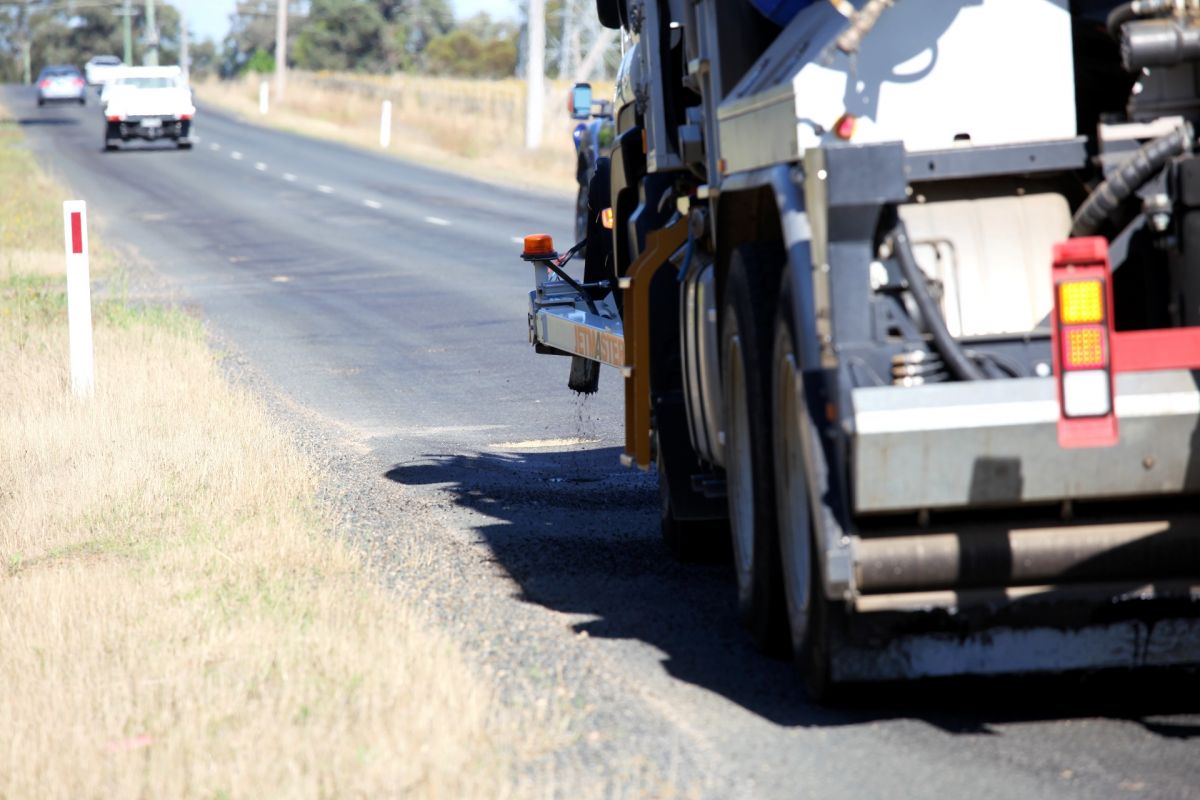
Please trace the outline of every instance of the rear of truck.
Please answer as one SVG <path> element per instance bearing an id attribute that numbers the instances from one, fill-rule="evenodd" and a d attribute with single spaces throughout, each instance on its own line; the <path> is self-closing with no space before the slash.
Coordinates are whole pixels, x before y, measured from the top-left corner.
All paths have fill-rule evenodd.
<path id="1" fill-rule="evenodd" d="M 531 300 L 531 338 L 543 349 L 618 365 L 626 382 L 628 461 L 662 470 L 664 531 L 677 551 L 727 516 L 743 620 L 763 647 L 792 647 L 817 695 L 839 682 L 947 675 L 1200 663 L 1200 291 L 1200 168 L 1194 126 L 1200 119 L 1200 4 L 1192 2 L 1103 3 L 1060 0 L 908 0 L 780 5 L 769 20 L 747 3 L 600 0 L 601 19 L 620 22 L 633 42 L 619 91 L 609 193 L 593 192 L 614 218 L 611 247 L 590 246 L 582 284 L 543 271 Z"/>

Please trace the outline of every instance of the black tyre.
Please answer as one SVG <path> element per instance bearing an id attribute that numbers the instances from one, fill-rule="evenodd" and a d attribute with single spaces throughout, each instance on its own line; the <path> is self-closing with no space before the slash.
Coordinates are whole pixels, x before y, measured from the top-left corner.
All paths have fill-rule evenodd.
<path id="1" fill-rule="evenodd" d="M 574 243 L 582 242 L 588 236 L 589 220 L 589 189 L 587 183 L 584 182 L 580 184 L 577 196 L 575 210 L 575 230 Z M 586 246 L 576 256 L 581 259 L 586 259 Z"/>
<path id="2" fill-rule="evenodd" d="M 724 394 L 724 450 L 731 535 L 741 618 L 758 646 L 768 652 L 780 654 L 787 652 L 788 628 L 779 553 L 774 492 L 770 392 L 770 352 L 774 314 L 774 289 L 783 255 L 778 247 L 758 245 L 743 247 L 734 252 L 724 291 L 721 338 L 721 360 Z"/>
<path id="3" fill-rule="evenodd" d="M 176 145 L 179 150 L 188 150 L 192 149 L 192 142 L 177 142 Z"/>
<path id="4" fill-rule="evenodd" d="M 37 102 L 38 107 L 44 107 L 45 103 L 44 99 L 39 98 Z"/>
<path id="5" fill-rule="evenodd" d="M 806 399 L 798 350 L 798 334 L 789 280 L 785 277 L 779 303 L 773 344 L 772 417 L 774 436 L 775 490 L 782 570 L 793 654 L 802 673 L 806 690 L 815 701 L 829 703 L 835 698 L 831 674 L 831 633 L 841 618 L 841 607 L 825 597 L 813 533 L 813 518 L 807 467 L 809 454 L 814 454 L 820 443 Z"/>
<path id="6" fill-rule="evenodd" d="M 604 26 L 611 29 L 619 29 L 622 24 L 624 12 L 624 0 L 597 0 L 597 14 L 600 22 Z"/>
<path id="7" fill-rule="evenodd" d="M 691 446 L 684 419 L 659 419 L 655 432 L 656 450 L 656 467 L 658 472 L 661 534 L 664 544 L 674 559 L 684 563 L 717 562 L 729 557 L 729 525 L 727 520 L 720 518 L 720 508 L 714 513 L 703 507 L 716 505 L 715 501 L 707 501 L 696 496 L 690 484 L 692 475 L 700 472 L 701 466 Z M 689 498 L 690 502 L 681 507 L 679 498 Z M 680 414 L 684 413 L 683 408 L 677 408 Z"/>

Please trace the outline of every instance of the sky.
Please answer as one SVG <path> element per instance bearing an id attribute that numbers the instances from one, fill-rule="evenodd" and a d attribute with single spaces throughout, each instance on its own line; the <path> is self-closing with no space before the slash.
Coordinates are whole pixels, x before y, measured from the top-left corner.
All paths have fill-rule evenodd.
<path id="1" fill-rule="evenodd" d="M 228 30 L 228 16 L 236 4 L 236 0 L 181 0 L 186 4 L 190 27 L 194 34 L 200 39 L 211 38 L 219 42 Z M 514 17 L 517 12 L 517 0 L 451 0 L 457 17 L 463 18 L 484 10 L 494 17 Z"/>

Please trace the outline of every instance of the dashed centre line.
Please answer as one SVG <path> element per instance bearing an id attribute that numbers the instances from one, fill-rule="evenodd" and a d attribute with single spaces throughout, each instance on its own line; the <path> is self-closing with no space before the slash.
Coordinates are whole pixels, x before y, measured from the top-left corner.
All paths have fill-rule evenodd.
<path id="1" fill-rule="evenodd" d="M 428 216 L 423 220 L 432 225 L 444 227 L 451 225 L 450 221 L 438 217 Z"/>
<path id="2" fill-rule="evenodd" d="M 294 182 L 297 180 L 297 176 L 291 173 L 284 173 L 282 176 L 285 181 L 290 182 Z"/>
<path id="3" fill-rule="evenodd" d="M 331 194 L 334 192 L 333 188 L 327 185 L 321 184 L 316 187 L 319 192 L 326 194 Z"/>
<path id="4" fill-rule="evenodd" d="M 221 148 L 220 144 L 216 143 L 212 143 L 209 145 L 209 149 L 213 151 L 219 151 Z"/>
<path id="5" fill-rule="evenodd" d="M 374 210 L 378 210 L 382 208 L 382 204 L 377 201 L 368 199 L 363 201 L 363 205 Z"/>
<path id="6" fill-rule="evenodd" d="M 241 161 L 244 157 L 242 153 L 238 151 L 233 151 L 231 154 L 231 159 Z"/>
<path id="7" fill-rule="evenodd" d="M 263 172 L 267 171 L 268 167 L 264 162 L 256 162 L 255 167 L 257 171 Z"/>

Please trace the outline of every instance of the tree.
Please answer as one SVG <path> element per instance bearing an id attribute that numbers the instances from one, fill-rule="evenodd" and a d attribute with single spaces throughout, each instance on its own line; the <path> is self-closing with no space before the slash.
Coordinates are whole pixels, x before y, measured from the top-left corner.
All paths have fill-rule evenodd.
<path id="1" fill-rule="evenodd" d="M 423 60 L 427 70 L 434 74 L 481 78 L 498 78 L 512 76 L 516 70 L 518 60 L 517 31 L 511 24 L 493 22 L 486 13 L 481 13 L 466 21 L 456 29 L 431 41 L 425 51 Z"/>
<path id="2" fill-rule="evenodd" d="M 297 39 L 294 54 L 294 63 L 303 68 L 317 70 L 356 71 L 383 71 L 389 62 L 385 20 L 378 7 L 368 0 L 313 0 L 308 20 Z"/>
<path id="3" fill-rule="evenodd" d="M 11 6 L 0 6 L 0 76 L 6 79 L 21 78 L 25 52 L 27 47 L 31 70 L 34 75 L 45 65 L 57 63 L 81 66 L 91 57 L 98 54 L 119 54 L 123 50 L 120 18 L 114 13 L 120 5 L 113 1 L 107 8 L 95 3 L 74 5 L 65 3 Z M 160 40 L 160 58 L 165 64 L 177 63 L 179 43 L 180 17 L 177 9 L 169 3 L 158 0 L 157 21 Z M 140 62 L 146 33 L 145 29 L 144 4 L 137 2 L 132 23 L 135 33 L 135 63 Z"/>
<path id="4" fill-rule="evenodd" d="M 190 56 L 191 62 L 190 69 L 193 79 L 203 79 L 214 75 L 219 70 L 219 62 L 217 44 L 211 39 L 205 39 L 191 45 Z"/>
<path id="5" fill-rule="evenodd" d="M 249 60 L 260 50 L 273 54 L 275 47 L 275 23 L 276 3 L 272 0 L 255 0 L 251 2 L 240 2 L 235 12 L 230 15 L 230 29 L 223 43 L 223 55 L 220 73 L 226 77 L 239 74 L 244 71 Z"/>

